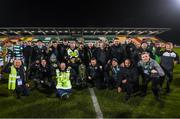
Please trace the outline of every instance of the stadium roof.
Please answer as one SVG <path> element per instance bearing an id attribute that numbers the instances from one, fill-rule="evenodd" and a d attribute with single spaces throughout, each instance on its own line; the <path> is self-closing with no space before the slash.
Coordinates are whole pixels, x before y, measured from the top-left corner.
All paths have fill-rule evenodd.
<path id="1" fill-rule="evenodd" d="M 170 28 L 131 28 L 113 27 L 10 27 L 2 28 L 1 26 L 0 31 L 0 36 L 14 36 L 19 35 L 17 36 L 22 36 L 47 35 L 57 35 L 78 36 L 84 36 L 89 35 L 87 36 L 101 35 L 106 36 L 111 35 L 115 36 L 120 35 L 137 36 L 135 35 L 142 36 L 155 36 L 170 30 Z"/>

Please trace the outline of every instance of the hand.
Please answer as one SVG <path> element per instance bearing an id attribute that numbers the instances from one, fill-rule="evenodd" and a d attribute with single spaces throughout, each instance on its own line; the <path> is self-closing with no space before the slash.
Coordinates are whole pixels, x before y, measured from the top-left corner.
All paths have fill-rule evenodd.
<path id="1" fill-rule="evenodd" d="M 13 63 L 14 60 L 12 59 L 11 58 L 10 63 Z"/>
<path id="2" fill-rule="evenodd" d="M 118 93 L 122 92 L 122 88 L 120 87 L 118 87 L 117 91 L 118 89 Z"/>
<path id="3" fill-rule="evenodd" d="M 122 80 L 122 83 L 127 83 L 127 80 Z"/>
<path id="4" fill-rule="evenodd" d="M 124 63 L 121 63 L 120 66 L 123 67 L 124 67 Z"/>
<path id="5" fill-rule="evenodd" d="M 111 62 L 111 60 L 108 60 L 108 64 L 112 63 Z"/>
<path id="6" fill-rule="evenodd" d="M 52 48 L 50 48 L 49 51 L 52 51 Z"/>
<path id="7" fill-rule="evenodd" d="M 174 64 L 178 64 L 178 62 L 176 61 L 174 61 Z"/>
<path id="8" fill-rule="evenodd" d="M 154 73 L 152 74 L 157 73 L 157 71 L 153 69 L 152 71 L 151 69 L 151 73 Z"/>
<path id="9" fill-rule="evenodd" d="M 27 87 L 31 86 L 27 83 L 24 85 Z"/>
<path id="10" fill-rule="evenodd" d="M 100 69 L 102 69 L 102 66 L 99 66 Z"/>
<path id="11" fill-rule="evenodd" d="M 89 79 L 91 80 L 92 79 L 89 75 L 88 78 Z"/>

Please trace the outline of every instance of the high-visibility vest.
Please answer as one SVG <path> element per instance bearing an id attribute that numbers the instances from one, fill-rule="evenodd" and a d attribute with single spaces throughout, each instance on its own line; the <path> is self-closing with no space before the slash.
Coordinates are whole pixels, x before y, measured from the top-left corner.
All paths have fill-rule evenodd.
<path id="1" fill-rule="evenodd" d="M 11 66 L 11 71 L 9 75 L 8 88 L 10 90 L 15 90 L 16 86 L 16 82 L 17 72 L 14 66 Z"/>
<path id="2" fill-rule="evenodd" d="M 73 57 L 78 57 L 79 55 L 79 53 L 77 49 L 73 50 L 69 48 L 67 51 L 67 52 L 71 59 Z"/>
<path id="3" fill-rule="evenodd" d="M 56 74 L 57 82 L 56 89 L 71 89 L 72 87 L 70 79 L 70 71 L 68 70 L 65 72 L 60 72 L 59 69 L 56 69 Z"/>

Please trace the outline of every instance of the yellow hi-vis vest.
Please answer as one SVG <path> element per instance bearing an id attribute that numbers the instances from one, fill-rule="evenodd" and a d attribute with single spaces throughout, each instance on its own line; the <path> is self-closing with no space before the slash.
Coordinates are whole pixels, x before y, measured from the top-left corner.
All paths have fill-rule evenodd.
<path id="1" fill-rule="evenodd" d="M 56 74 L 57 82 L 56 89 L 71 89 L 72 87 L 70 79 L 70 71 L 68 70 L 65 72 L 60 72 L 59 69 L 56 69 Z"/>
<path id="2" fill-rule="evenodd" d="M 67 52 L 71 59 L 73 57 L 78 57 L 79 55 L 79 53 L 77 49 L 74 50 L 74 51 L 69 48 L 67 51 Z"/>
<path id="3" fill-rule="evenodd" d="M 16 86 L 16 82 L 17 72 L 15 67 L 13 66 L 11 66 L 11 70 L 9 75 L 8 88 L 10 90 L 15 90 Z"/>

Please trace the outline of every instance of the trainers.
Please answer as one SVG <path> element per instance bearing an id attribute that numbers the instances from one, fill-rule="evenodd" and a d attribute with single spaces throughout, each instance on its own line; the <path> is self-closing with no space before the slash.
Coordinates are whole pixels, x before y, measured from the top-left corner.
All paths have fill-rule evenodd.
<path id="1" fill-rule="evenodd" d="M 69 95 L 67 94 L 65 94 L 60 97 L 65 100 L 68 99 L 69 99 Z"/>
<path id="2" fill-rule="evenodd" d="M 141 97 L 145 97 L 147 95 L 145 93 L 141 93 L 140 96 Z"/>
<path id="3" fill-rule="evenodd" d="M 161 100 L 160 96 L 156 96 L 156 100 L 158 101 L 162 101 Z"/>

